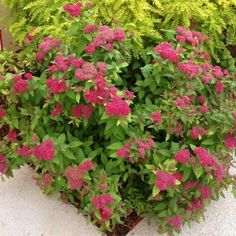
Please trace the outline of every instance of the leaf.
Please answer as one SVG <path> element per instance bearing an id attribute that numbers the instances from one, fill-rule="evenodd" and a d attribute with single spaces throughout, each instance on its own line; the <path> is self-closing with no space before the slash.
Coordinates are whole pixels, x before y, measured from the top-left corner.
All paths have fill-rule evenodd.
<path id="1" fill-rule="evenodd" d="M 199 166 L 198 167 L 194 167 L 193 170 L 197 178 L 198 180 L 199 178 L 204 172 L 204 171 L 203 167 Z"/>
<path id="2" fill-rule="evenodd" d="M 73 141 L 69 144 L 70 148 L 73 148 L 81 146 L 83 143 L 80 141 Z"/>
<path id="3" fill-rule="evenodd" d="M 157 151 L 159 152 L 157 153 L 163 154 L 161 155 L 165 156 L 169 157 L 171 154 L 169 150 L 167 149 L 161 149 Z"/>
<path id="4" fill-rule="evenodd" d="M 75 160 L 76 159 L 73 153 L 68 149 L 62 153 L 68 158 L 72 160 Z"/>
<path id="5" fill-rule="evenodd" d="M 152 191 L 152 195 L 153 197 L 157 196 L 160 192 L 160 189 L 155 186 L 154 186 Z"/>
<path id="6" fill-rule="evenodd" d="M 188 180 L 191 174 L 192 170 L 193 169 L 187 168 L 185 168 L 183 173 L 184 175 L 184 180 L 182 181 L 184 181 Z"/>
<path id="7" fill-rule="evenodd" d="M 114 143 L 108 146 L 107 149 L 113 150 L 117 150 L 123 146 L 123 144 L 119 142 L 115 143 Z"/>

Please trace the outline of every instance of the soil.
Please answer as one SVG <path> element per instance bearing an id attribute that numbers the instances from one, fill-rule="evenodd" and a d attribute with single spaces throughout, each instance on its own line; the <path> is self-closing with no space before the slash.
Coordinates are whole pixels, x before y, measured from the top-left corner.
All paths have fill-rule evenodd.
<path id="1" fill-rule="evenodd" d="M 135 213 L 131 213 L 125 220 L 125 222 L 124 224 L 120 224 L 116 225 L 113 231 L 114 232 L 106 232 L 106 235 L 109 236 L 126 236 L 139 222 L 143 220 L 143 217 L 139 216 Z"/>

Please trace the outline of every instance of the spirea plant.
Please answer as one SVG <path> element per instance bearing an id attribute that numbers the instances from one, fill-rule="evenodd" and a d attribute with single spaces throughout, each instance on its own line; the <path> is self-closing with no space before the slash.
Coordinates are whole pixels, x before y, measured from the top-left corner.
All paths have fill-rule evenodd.
<path id="1" fill-rule="evenodd" d="M 160 232 L 179 232 L 184 224 L 193 220 L 199 220 L 211 200 L 217 200 L 224 190 L 232 186 L 235 193 L 235 178 L 229 174 L 229 169 L 232 165 L 232 152 L 236 146 L 236 85 L 235 74 L 219 66 L 212 65 L 210 57 L 203 49 L 204 42 L 209 39 L 205 35 L 178 27 L 176 31 L 168 31 L 168 41 L 160 42 L 145 49 L 145 56 L 143 61 L 133 61 L 129 66 L 124 55 L 132 47 L 124 31 L 119 28 L 113 29 L 105 25 L 91 24 L 85 15 L 88 8 L 80 3 L 64 5 L 65 14 L 73 21 L 68 32 L 74 43 L 64 46 L 60 40 L 47 37 L 41 40 L 36 34 L 27 36 L 27 47 L 31 53 L 33 71 L 27 66 L 24 71 L 16 69 L 1 76 L 0 85 L 0 119 L 1 125 L 0 174 L 12 176 L 12 170 L 28 163 L 35 169 L 37 183 L 45 193 L 60 192 L 64 199 L 78 207 L 82 213 L 103 230 L 111 231 L 118 224 L 122 223 L 128 215 L 134 212 L 140 215 L 152 216 L 157 220 Z"/>

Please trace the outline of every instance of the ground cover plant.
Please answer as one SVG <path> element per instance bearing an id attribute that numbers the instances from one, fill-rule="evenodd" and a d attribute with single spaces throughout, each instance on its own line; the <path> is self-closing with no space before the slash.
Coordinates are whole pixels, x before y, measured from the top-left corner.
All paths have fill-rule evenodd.
<path id="1" fill-rule="evenodd" d="M 145 48 L 143 58 L 128 60 L 127 54 L 132 48 L 132 42 L 123 29 L 95 23 L 93 16 L 93 9 L 91 5 L 78 2 L 63 6 L 63 17 L 69 26 L 64 33 L 70 39 L 64 43 L 58 38 L 44 37 L 36 32 L 30 33 L 25 39 L 25 45 L 22 49 L 27 56 L 24 60 L 18 54 L 14 56 L 5 52 L 0 58 L 8 63 L 2 64 L 0 86 L 0 120 L 1 124 L 0 173 L 12 177 L 12 170 L 28 163 L 36 170 L 35 180 L 45 193 L 60 192 L 64 200 L 73 204 L 103 231 L 112 231 L 117 224 L 122 224 L 128 216 L 134 213 L 138 215 L 153 217 L 157 220 L 160 233 L 180 231 L 183 224 L 189 223 L 193 220 L 199 221 L 206 208 L 212 200 L 217 200 L 224 190 L 232 187 L 235 194 L 235 177 L 229 174 L 229 169 L 232 165 L 232 152 L 236 146 L 236 82 L 233 61 L 230 69 L 212 64 L 211 57 L 204 49 L 204 44 L 210 40 L 206 35 L 178 26 L 176 30 L 166 30 L 162 40 Z"/>

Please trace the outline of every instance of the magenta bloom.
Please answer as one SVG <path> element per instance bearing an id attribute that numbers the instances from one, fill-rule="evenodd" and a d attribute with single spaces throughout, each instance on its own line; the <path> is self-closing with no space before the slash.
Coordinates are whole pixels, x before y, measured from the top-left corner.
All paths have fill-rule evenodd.
<path id="1" fill-rule="evenodd" d="M 71 113 L 71 115 L 79 119 L 82 118 L 88 120 L 91 116 L 93 113 L 95 109 L 92 105 L 88 105 L 80 104 L 81 105 L 77 105 L 73 106 Z"/>
<path id="2" fill-rule="evenodd" d="M 32 152 L 35 157 L 40 160 L 47 160 L 45 161 L 52 160 L 55 156 L 55 152 L 53 144 L 54 143 L 50 140 L 48 140 L 46 141 L 40 145 L 39 145 L 34 148 L 33 148 Z"/>
<path id="3" fill-rule="evenodd" d="M 158 171 L 156 174 L 156 187 L 160 189 L 162 192 L 162 190 L 166 190 L 170 187 L 174 187 L 176 184 L 176 180 L 175 176 L 168 172 L 162 171 Z"/>
<path id="4" fill-rule="evenodd" d="M 191 101 L 189 97 L 187 96 L 182 96 L 178 98 L 175 100 L 175 105 L 180 108 L 184 107 L 189 106 L 191 105 Z"/>
<path id="5" fill-rule="evenodd" d="M 179 56 L 177 52 L 172 46 L 172 45 L 167 42 L 164 42 L 158 45 L 154 48 L 154 51 L 160 53 L 160 54 L 163 59 L 169 60 L 167 61 L 174 63 L 179 61 L 180 60 Z"/>
<path id="6" fill-rule="evenodd" d="M 14 131 L 9 131 L 8 135 L 7 136 L 7 137 L 10 142 L 15 142 L 17 138 L 17 133 Z"/>
<path id="7" fill-rule="evenodd" d="M 215 86 L 216 92 L 220 94 L 224 92 L 224 86 L 222 82 L 218 80 L 216 84 L 216 88 Z"/>
<path id="8" fill-rule="evenodd" d="M 179 214 L 178 216 L 173 217 L 170 222 L 169 225 L 178 230 L 180 230 L 180 229 L 182 225 L 182 218 Z"/>
<path id="9" fill-rule="evenodd" d="M 93 24 L 88 24 L 90 25 L 87 25 L 83 32 L 86 34 L 89 34 L 97 30 L 97 26 Z"/>
<path id="10" fill-rule="evenodd" d="M 115 29 L 113 33 L 114 33 L 114 40 L 120 42 L 121 42 L 125 41 L 126 37 L 125 32 L 121 29 Z"/>
<path id="11" fill-rule="evenodd" d="M 23 158 L 27 158 L 31 156 L 32 155 L 32 151 L 30 150 L 28 146 L 24 145 L 26 146 L 21 147 L 23 148 L 18 148 L 17 152 L 18 154 L 19 155 L 25 157 Z"/>
<path id="12" fill-rule="evenodd" d="M 236 146 L 236 138 L 233 136 L 229 134 L 228 134 L 224 141 L 225 145 L 228 150 L 234 149 Z"/>
<path id="13" fill-rule="evenodd" d="M 62 104 L 56 104 L 56 106 L 55 106 L 53 111 L 51 112 L 51 116 L 54 118 L 58 116 L 63 112 L 64 108 Z"/>
<path id="14" fill-rule="evenodd" d="M 81 16 L 81 10 L 82 6 L 83 6 L 81 2 L 79 2 L 72 4 L 68 4 L 64 6 L 64 10 L 69 13 L 72 17 L 76 17 Z"/>
<path id="15" fill-rule="evenodd" d="M 34 76 L 30 73 L 26 73 L 25 75 L 24 73 L 24 78 L 27 80 L 31 80 L 33 77 Z"/>
<path id="16" fill-rule="evenodd" d="M 108 103 L 108 105 L 106 107 L 106 111 L 109 116 L 122 116 L 124 117 L 129 115 L 131 111 L 131 110 L 128 104 L 123 100 L 120 97 L 116 96 L 114 97 L 113 97 L 112 101 Z"/>
<path id="17" fill-rule="evenodd" d="M 203 166 L 214 166 L 216 163 L 212 155 L 209 154 L 207 150 L 201 147 L 196 147 L 194 151 L 195 154 L 199 157 L 200 163 Z"/>
<path id="18" fill-rule="evenodd" d="M 204 136 L 208 134 L 208 131 L 204 130 L 202 127 L 198 126 L 193 126 L 191 130 L 190 129 L 190 134 L 193 139 L 198 139 L 200 135 L 201 136 Z"/>
<path id="19" fill-rule="evenodd" d="M 28 82 L 27 80 L 19 79 L 20 80 L 16 80 L 13 85 L 13 88 L 15 92 L 20 94 L 25 93 L 28 91 Z"/>
<path id="20" fill-rule="evenodd" d="M 207 186 L 202 185 L 202 186 L 199 187 L 199 190 L 201 194 L 201 199 L 204 199 L 202 200 L 206 199 L 210 199 L 211 195 L 211 189 Z"/>
<path id="21" fill-rule="evenodd" d="M 184 149 L 182 150 L 181 150 L 175 154 L 175 160 L 180 163 L 187 163 L 190 159 L 190 153 L 188 149 Z"/>
<path id="22" fill-rule="evenodd" d="M 127 144 L 126 144 L 121 148 L 119 150 L 118 149 L 116 153 L 118 157 L 125 158 L 129 159 L 130 157 L 130 152 L 131 144 L 129 143 Z"/>
<path id="23" fill-rule="evenodd" d="M 150 119 L 151 119 L 151 121 L 155 122 L 161 125 L 163 122 L 163 121 L 161 117 L 161 112 L 156 112 L 154 113 L 153 113 Z"/>
<path id="24" fill-rule="evenodd" d="M 63 93 L 67 90 L 67 87 L 65 81 L 60 79 L 49 78 L 48 80 L 47 78 L 46 84 L 47 82 L 47 86 L 52 94 L 56 94 Z"/>
<path id="25" fill-rule="evenodd" d="M 200 111 L 203 113 L 207 113 L 209 111 L 209 107 L 207 105 L 203 105 L 200 107 Z"/>

